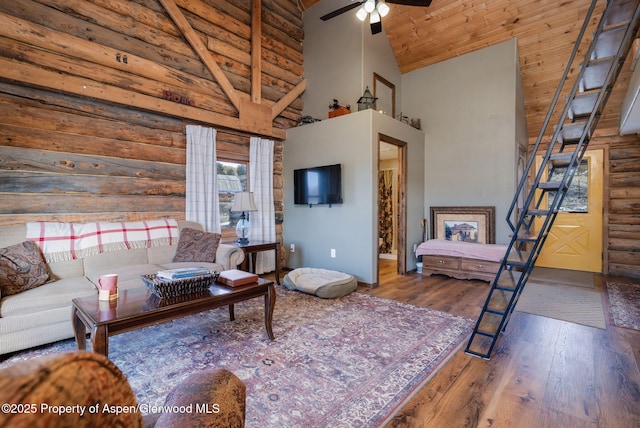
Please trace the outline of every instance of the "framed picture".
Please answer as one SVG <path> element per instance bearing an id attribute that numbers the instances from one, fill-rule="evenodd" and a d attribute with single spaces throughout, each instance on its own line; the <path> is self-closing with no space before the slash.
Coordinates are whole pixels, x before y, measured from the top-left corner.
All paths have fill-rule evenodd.
<path id="1" fill-rule="evenodd" d="M 491 206 L 472 206 L 468 207 L 430 207 L 432 238 L 445 240 L 484 243 L 491 244 L 495 243 L 495 207 Z"/>
<path id="2" fill-rule="evenodd" d="M 378 98 L 376 104 L 377 110 L 382 112 L 386 115 L 395 118 L 395 85 L 376 73 L 373 73 L 373 95 Z"/>

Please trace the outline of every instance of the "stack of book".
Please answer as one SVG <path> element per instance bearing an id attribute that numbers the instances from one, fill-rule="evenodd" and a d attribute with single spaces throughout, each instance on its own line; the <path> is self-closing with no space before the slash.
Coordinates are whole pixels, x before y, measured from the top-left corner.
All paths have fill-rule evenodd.
<path id="1" fill-rule="evenodd" d="M 218 282 L 232 287 L 250 284 L 258 281 L 258 275 L 240 270 L 236 269 L 232 269 L 221 272 L 218 278 Z"/>
<path id="2" fill-rule="evenodd" d="M 216 273 L 212 269 L 201 267 L 191 267 L 187 268 L 182 268 L 167 270 L 158 271 L 156 275 L 157 278 L 167 280 L 175 280 L 188 278 L 200 276 L 210 275 Z"/>

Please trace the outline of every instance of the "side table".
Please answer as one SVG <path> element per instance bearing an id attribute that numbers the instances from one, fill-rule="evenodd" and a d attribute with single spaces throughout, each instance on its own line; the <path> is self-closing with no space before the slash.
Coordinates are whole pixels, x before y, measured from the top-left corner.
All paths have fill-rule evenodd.
<path id="1" fill-rule="evenodd" d="M 273 242 L 257 240 L 253 240 L 246 244 L 240 244 L 236 241 L 226 241 L 223 243 L 235 246 L 243 251 L 245 255 L 245 259 L 243 262 L 243 270 L 249 271 L 255 274 L 255 270 L 257 253 L 265 251 L 275 250 L 275 269 L 276 283 L 280 286 L 280 271 L 279 242 Z M 249 255 L 251 258 L 251 271 L 249 268 Z"/>

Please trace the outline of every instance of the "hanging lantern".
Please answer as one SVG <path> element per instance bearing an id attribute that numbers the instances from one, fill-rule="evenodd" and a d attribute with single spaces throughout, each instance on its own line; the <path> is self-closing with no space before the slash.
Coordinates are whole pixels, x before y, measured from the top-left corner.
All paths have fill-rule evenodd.
<path id="1" fill-rule="evenodd" d="M 376 109 L 376 102 L 378 98 L 374 97 L 367 86 L 363 94 L 363 96 L 359 98 L 358 102 L 358 111 L 369 109 Z"/>

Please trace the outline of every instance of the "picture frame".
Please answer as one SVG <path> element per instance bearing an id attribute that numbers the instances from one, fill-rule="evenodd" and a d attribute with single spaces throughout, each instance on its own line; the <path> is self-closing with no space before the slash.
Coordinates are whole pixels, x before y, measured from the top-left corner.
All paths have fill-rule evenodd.
<path id="1" fill-rule="evenodd" d="M 467 206 L 437 207 L 430 208 L 432 239 L 454 240 L 468 242 L 491 244 L 495 243 L 495 206 Z"/>
<path id="2" fill-rule="evenodd" d="M 388 116 L 395 118 L 395 93 L 396 89 L 395 85 L 375 72 L 373 74 L 373 96 L 377 97 L 376 106 L 377 110 Z"/>

